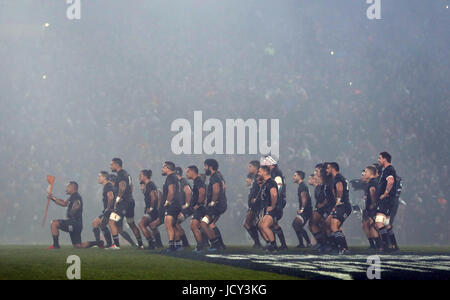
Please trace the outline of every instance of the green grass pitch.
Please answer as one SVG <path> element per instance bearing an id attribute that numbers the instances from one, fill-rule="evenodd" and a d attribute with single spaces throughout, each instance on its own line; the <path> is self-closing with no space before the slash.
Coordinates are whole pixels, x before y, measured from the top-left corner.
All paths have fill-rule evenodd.
<path id="1" fill-rule="evenodd" d="M 45 245 L 7 245 L 2 245 L 0 249 L 0 280 L 20 280 L 24 279 L 31 280 L 65 280 L 67 268 L 71 265 L 66 263 L 68 255 L 78 255 L 81 260 L 81 279 L 88 280 L 109 280 L 113 279 L 122 280 L 289 280 L 308 279 L 263 271 L 253 270 L 240 267 L 207 262 L 200 259 L 189 259 L 184 257 L 191 255 L 189 250 L 178 255 L 170 256 L 159 253 L 155 251 L 139 250 L 126 246 L 118 251 L 109 251 L 96 248 L 86 249 L 75 249 L 70 246 L 63 246 L 58 250 L 47 250 Z M 432 255 L 449 255 L 450 247 L 402 247 L 401 254 Z M 233 246 L 226 249 L 225 254 L 262 254 L 265 252 L 252 250 L 251 247 Z M 312 254 L 312 249 L 305 249 L 299 250 L 292 248 L 282 254 Z M 368 254 L 366 247 L 351 247 L 352 253 Z"/>
<path id="2" fill-rule="evenodd" d="M 216 279 L 221 280 L 286 280 L 298 278 L 276 274 L 268 272 L 255 271 L 247 269 L 197 261 L 176 257 L 171 257 L 157 253 L 153 251 L 137 250 L 130 247 L 124 247 L 118 251 L 108 251 L 96 248 L 86 249 L 74 249 L 70 246 L 63 246 L 58 250 L 46 250 L 46 246 L 14 246 L 0 246 L 0 280 L 66 280 L 66 270 L 71 265 L 66 263 L 67 257 L 74 254 L 80 257 L 81 263 L 81 279 L 88 280 L 208 280 Z"/>

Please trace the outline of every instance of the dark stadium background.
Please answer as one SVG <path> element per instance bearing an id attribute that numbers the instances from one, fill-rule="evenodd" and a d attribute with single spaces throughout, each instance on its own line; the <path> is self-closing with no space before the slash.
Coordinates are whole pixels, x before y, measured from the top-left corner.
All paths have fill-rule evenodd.
<path id="1" fill-rule="evenodd" d="M 204 118 L 233 119 L 280 118 L 280 166 L 288 180 L 288 203 L 282 223 L 289 244 L 297 242 L 290 225 L 297 207 L 296 188 L 291 182 L 292 173 L 298 169 L 311 173 L 315 163 L 322 161 L 338 161 L 346 179 L 358 178 L 364 166 L 376 161 L 378 152 L 389 151 L 393 156 L 393 164 L 405 183 L 402 198 L 408 204 L 399 208 L 395 229 L 400 244 L 449 245 L 449 205 L 438 198 L 450 200 L 449 176 L 450 130 L 449 117 L 450 97 L 448 48 L 450 32 L 448 1 L 382 1 L 382 20 L 368 20 L 366 16 L 367 1 L 272 1 L 258 0 L 234 1 L 82 1 L 81 20 L 70 21 L 66 17 L 67 1 L 12 1 L 0 0 L 0 244 L 51 243 L 49 227 L 41 228 L 47 185 L 44 175 L 51 174 L 57 176 L 54 194 L 62 198 L 67 180 L 78 180 L 85 205 L 83 240 L 92 239 L 91 222 L 101 211 L 101 187 L 96 183 L 99 170 L 108 170 L 111 157 L 120 156 L 135 182 L 136 217 L 142 216 L 143 198 L 136 185 L 140 168 L 152 168 L 157 186 L 162 187 L 161 162 L 171 160 L 183 167 L 193 164 L 202 165 L 205 155 L 172 155 L 169 142 L 175 133 L 170 131 L 170 123 L 179 117 L 193 121 L 193 110 L 202 110 Z M 245 184 L 247 162 L 259 157 L 248 155 L 216 155 L 227 184 L 228 210 L 219 222 L 225 242 L 229 244 L 251 244 L 242 225 L 246 208 L 247 188 Z M 358 219 L 353 215 L 343 227 L 351 245 L 366 243 Z M 65 210 L 51 204 L 48 219 L 64 217 Z M 68 243 L 68 237 L 64 235 L 60 241 Z"/>

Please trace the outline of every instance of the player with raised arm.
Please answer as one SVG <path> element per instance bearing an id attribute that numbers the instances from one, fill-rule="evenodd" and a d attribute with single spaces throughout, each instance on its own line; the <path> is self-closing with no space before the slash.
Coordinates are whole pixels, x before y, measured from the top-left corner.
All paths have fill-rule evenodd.
<path id="1" fill-rule="evenodd" d="M 54 244 L 47 249 L 60 249 L 59 240 L 59 230 L 69 233 L 73 247 L 76 248 L 88 248 L 98 244 L 95 242 L 86 242 L 82 243 L 81 238 L 81 234 L 83 227 L 82 221 L 83 205 L 83 201 L 81 196 L 78 192 L 78 184 L 74 181 L 70 181 L 66 187 L 66 194 L 71 196 L 66 200 L 60 199 L 49 193 L 48 197 L 58 205 L 63 207 L 67 207 L 66 219 L 52 220 L 51 225 L 51 231 Z"/>

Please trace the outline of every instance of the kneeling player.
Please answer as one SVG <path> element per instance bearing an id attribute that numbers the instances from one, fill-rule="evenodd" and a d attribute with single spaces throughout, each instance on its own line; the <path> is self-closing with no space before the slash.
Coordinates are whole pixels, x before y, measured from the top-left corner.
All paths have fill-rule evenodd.
<path id="1" fill-rule="evenodd" d="M 292 225 L 296 233 L 297 237 L 299 241 L 297 248 L 304 248 L 303 238 L 305 239 L 309 248 L 311 243 L 307 233 L 304 229 L 305 224 L 308 222 L 312 215 L 312 210 L 311 199 L 308 188 L 303 181 L 306 174 L 302 171 L 296 171 L 293 178 L 293 182 L 298 184 L 298 195 L 299 207 L 296 218 L 293 221 Z"/>
<path id="2" fill-rule="evenodd" d="M 59 240 L 59 230 L 69 233 L 73 247 L 78 248 L 88 248 L 98 244 L 95 242 L 87 242 L 81 243 L 82 221 L 83 202 L 81 196 L 78 192 L 78 184 L 72 180 L 66 187 L 66 194 L 70 195 L 69 199 L 65 200 L 59 199 L 51 194 L 47 196 L 57 204 L 63 207 L 67 207 L 66 219 L 52 220 L 51 225 L 51 231 L 53 239 L 53 245 L 47 249 L 60 249 Z"/>
<path id="3" fill-rule="evenodd" d="M 268 166 L 261 166 L 259 170 L 258 175 L 259 179 L 263 181 L 261 188 L 261 196 L 262 212 L 263 216 L 259 221 L 258 226 L 261 233 L 268 244 L 266 250 L 271 251 L 275 251 L 277 248 L 274 233 L 271 228 L 276 221 L 277 215 L 276 209 L 277 205 L 278 197 L 278 186 L 274 179 L 270 176 L 270 170 Z"/>

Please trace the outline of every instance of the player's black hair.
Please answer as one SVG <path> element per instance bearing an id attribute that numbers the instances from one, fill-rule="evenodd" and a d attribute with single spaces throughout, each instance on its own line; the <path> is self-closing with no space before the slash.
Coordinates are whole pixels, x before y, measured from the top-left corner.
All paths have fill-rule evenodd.
<path id="1" fill-rule="evenodd" d="M 176 167 L 175 170 L 176 175 L 181 176 L 183 175 L 183 171 L 181 167 Z"/>
<path id="2" fill-rule="evenodd" d="M 249 164 L 253 166 L 258 169 L 260 168 L 260 162 L 256 160 L 253 160 L 252 162 L 251 160 Z"/>
<path id="3" fill-rule="evenodd" d="M 335 170 L 339 172 L 339 166 L 337 162 L 331 162 L 327 164 L 329 165 L 329 166 Z"/>
<path id="4" fill-rule="evenodd" d="M 111 160 L 118 165 L 120 166 L 118 167 L 122 167 L 123 163 L 121 159 L 116 157 Z"/>
<path id="5" fill-rule="evenodd" d="M 303 171 L 299 170 L 295 171 L 295 173 L 303 180 L 305 176 L 305 173 Z"/>
<path id="6" fill-rule="evenodd" d="M 204 165 L 205 165 L 212 168 L 215 171 L 217 171 L 219 167 L 219 165 L 217 161 L 218 160 L 212 159 L 207 159 L 204 161 Z"/>
<path id="7" fill-rule="evenodd" d="M 164 163 L 169 170 L 174 171 L 175 171 L 175 164 L 173 162 L 169 161 L 165 161 Z"/>
<path id="8" fill-rule="evenodd" d="M 78 183 L 74 181 L 71 181 L 68 183 L 74 187 L 77 192 L 78 190 Z"/>
<path id="9" fill-rule="evenodd" d="M 152 175 L 152 170 L 148 169 L 145 169 L 141 171 L 144 176 L 149 179 L 151 179 Z"/>
<path id="10" fill-rule="evenodd" d="M 392 156 L 387 152 L 381 152 L 379 155 L 383 158 L 386 159 L 390 164 L 391 162 Z"/>
<path id="11" fill-rule="evenodd" d="M 260 166 L 260 170 L 261 169 L 268 173 L 269 175 L 271 172 L 269 166 Z"/>
<path id="12" fill-rule="evenodd" d="M 372 175 L 376 175 L 377 173 L 377 169 L 373 166 L 367 166 L 366 169 L 370 171 L 372 174 Z"/>
<path id="13" fill-rule="evenodd" d="M 196 173 L 197 175 L 199 171 L 197 166 L 193 165 L 192 165 L 188 167 L 188 169 Z"/>
<path id="14" fill-rule="evenodd" d="M 315 169 L 318 168 L 319 169 L 323 168 L 324 163 L 323 165 L 323 163 L 319 163 L 315 165 Z"/>
<path id="15" fill-rule="evenodd" d="M 108 179 L 109 173 L 106 171 L 100 171 L 100 173 L 98 174 L 100 174 L 107 179 Z"/>
<path id="16" fill-rule="evenodd" d="M 382 166 L 377 163 L 372 164 L 373 167 L 375 167 L 378 174 L 381 174 L 382 170 Z"/>
<path id="17" fill-rule="evenodd" d="M 117 175 L 113 174 L 109 174 L 108 179 L 108 181 L 115 183 L 117 178 Z"/>

